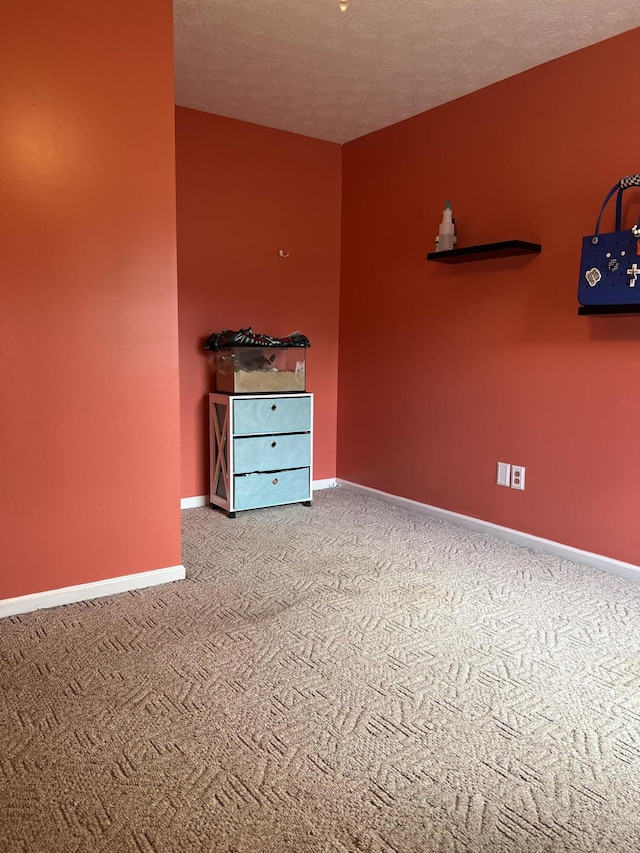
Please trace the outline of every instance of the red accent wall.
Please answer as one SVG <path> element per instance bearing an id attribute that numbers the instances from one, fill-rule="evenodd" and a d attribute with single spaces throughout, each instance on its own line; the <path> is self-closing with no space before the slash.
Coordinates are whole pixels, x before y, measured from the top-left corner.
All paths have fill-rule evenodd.
<path id="1" fill-rule="evenodd" d="M 180 564 L 179 443 L 172 20 L 170 0 L 98 3 L 93 0 L 69 0 L 56 4 L 24 0 L 5 5 L 2 16 L 3 48 L 0 58 L 2 132 L 0 136 L 0 235 L 2 263 L 0 301 L 0 599 Z"/>
<path id="2" fill-rule="evenodd" d="M 638 528 L 638 484 L 640 477 L 638 358 L 640 351 L 640 317 L 579 318 L 576 297 L 582 235 L 592 233 L 603 196 L 621 176 L 640 171 L 640 115 L 630 107 L 630 83 L 636 78 L 640 33 L 637 29 L 534 69 L 346 145 L 343 160 L 343 247 L 341 280 L 338 474 L 341 478 L 632 563 L 640 563 Z M 448 266 L 428 262 L 446 198 L 452 200 L 462 246 L 516 238 L 542 243 L 542 255 Z M 520 492 L 495 485 L 497 461 L 526 465 L 526 491 Z M 627 227 L 640 216 L 640 191 L 629 191 L 624 210 Z M 605 230 L 611 230 L 613 217 L 610 211 Z"/>
<path id="3" fill-rule="evenodd" d="M 182 459 L 182 496 L 208 495 L 208 445 L 206 395 L 215 388 L 211 356 L 202 351 L 202 342 L 213 332 L 252 326 L 255 331 L 280 336 L 299 330 L 310 338 L 312 346 L 307 351 L 307 390 L 315 393 L 314 479 L 335 478 L 337 394 L 341 192 L 341 149 L 339 145 L 179 107 L 176 111 L 177 199 Z M 278 256 L 280 248 L 290 255 L 285 259 Z"/>

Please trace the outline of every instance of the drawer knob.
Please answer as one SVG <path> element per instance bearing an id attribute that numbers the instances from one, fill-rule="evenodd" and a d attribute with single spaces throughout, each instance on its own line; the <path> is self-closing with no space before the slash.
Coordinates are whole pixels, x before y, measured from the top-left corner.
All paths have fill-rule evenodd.
<path id="1" fill-rule="evenodd" d="M 272 484 L 277 485 L 278 483 L 278 478 L 274 478 L 272 481 Z"/>
<path id="2" fill-rule="evenodd" d="M 271 410 L 274 411 L 277 409 L 277 405 L 275 404 L 274 403 L 271 407 Z"/>
<path id="3" fill-rule="evenodd" d="M 274 440 L 271 444 L 271 447 L 274 448 L 277 446 L 277 442 L 275 441 Z"/>

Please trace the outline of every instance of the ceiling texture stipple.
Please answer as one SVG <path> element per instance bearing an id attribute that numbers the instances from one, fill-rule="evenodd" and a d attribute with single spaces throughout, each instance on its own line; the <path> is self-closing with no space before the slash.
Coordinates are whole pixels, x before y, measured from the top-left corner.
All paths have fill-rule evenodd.
<path id="1" fill-rule="evenodd" d="M 349 0 L 347 9 L 341 12 L 339 0 L 174 0 L 175 60 L 175 97 L 178 105 L 342 144 L 555 58 L 640 26 L 640 3 L 636 0 L 397 0 Z"/>

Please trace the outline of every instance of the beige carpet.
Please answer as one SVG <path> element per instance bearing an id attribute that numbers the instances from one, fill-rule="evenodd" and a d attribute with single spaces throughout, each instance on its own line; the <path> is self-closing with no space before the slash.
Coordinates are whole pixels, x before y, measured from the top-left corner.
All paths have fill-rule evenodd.
<path id="1" fill-rule="evenodd" d="M 312 509 L 296 506 L 240 513 L 235 521 L 209 508 L 184 511 L 184 559 L 187 581 L 3 620 L 0 624 L 1 687 L 0 850 L 4 853 L 223 851 L 375 851 L 397 853 L 570 853 L 640 850 L 640 584 L 536 553 L 341 489 L 317 493 Z"/>

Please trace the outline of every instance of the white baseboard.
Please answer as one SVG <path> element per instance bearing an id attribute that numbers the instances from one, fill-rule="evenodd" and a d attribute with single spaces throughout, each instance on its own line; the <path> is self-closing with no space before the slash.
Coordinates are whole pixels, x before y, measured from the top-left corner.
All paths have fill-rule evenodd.
<path id="1" fill-rule="evenodd" d="M 351 490 L 369 494 L 388 503 L 412 510 L 471 529 L 482 532 L 512 543 L 588 566 L 606 572 L 635 580 L 640 580 L 640 566 L 620 561 L 601 555 L 586 551 L 489 522 L 394 495 L 348 481 L 337 479 L 337 485 Z"/>
<path id="2" fill-rule="evenodd" d="M 183 579 L 187 576 L 183 565 L 175 566 L 66 587 L 0 600 L 0 618 L 34 611 L 39 609 L 88 600 Z"/>
<path id="3" fill-rule="evenodd" d="M 192 508 L 207 506 L 209 503 L 209 494 L 200 496 L 186 497 L 181 499 L 181 510 Z M 336 478 L 327 478 L 329 479 L 314 480 L 312 483 L 312 490 L 315 491 L 330 488 L 335 488 L 337 484 Z"/>
<path id="4" fill-rule="evenodd" d="M 181 510 L 192 508 L 201 507 L 205 506 L 209 504 L 209 495 L 204 495 L 200 496 L 195 496 L 191 497 L 181 498 Z"/>
<path id="5" fill-rule="evenodd" d="M 312 491 L 322 490 L 330 488 L 336 488 L 337 484 L 336 478 L 327 478 L 329 479 L 315 480 L 312 483 Z"/>

